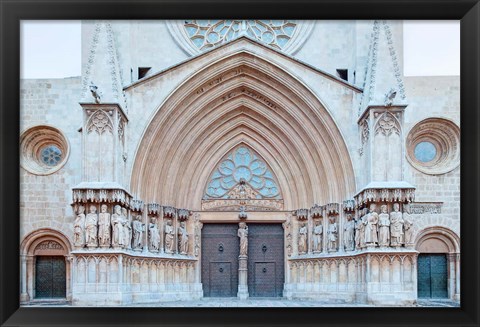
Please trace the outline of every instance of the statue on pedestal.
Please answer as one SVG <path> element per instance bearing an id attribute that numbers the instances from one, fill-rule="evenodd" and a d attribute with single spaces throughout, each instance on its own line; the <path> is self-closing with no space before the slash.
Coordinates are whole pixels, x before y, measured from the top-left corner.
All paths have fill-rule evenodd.
<path id="1" fill-rule="evenodd" d="M 101 211 L 99 215 L 99 232 L 98 230 L 99 245 L 102 247 L 109 247 L 110 245 L 111 240 L 110 227 L 111 224 L 110 219 L 110 215 L 107 211 L 108 207 L 106 204 L 102 204 L 101 207 Z"/>
<path id="2" fill-rule="evenodd" d="M 379 220 L 378 214 L 375 210 L 377 205 L 373 203 L 370 205 L 370 209 L 366 219 L 365 238 L 365 242 L 367 246 L 376 246 L 378 242 L 378 218 Z"/>
<path id="3" fill-rule="evenodd" d="M 241 222 L 240 224 L 239 222 L 239 228 L 237 232 L 237 235 L 240 239 L 240 256 L 247 256 L 248 254 L 248 227 L 245 222 Z"/>
<path id="4" fill-rule="evenodd" d="M 305 222 L 300 225 L 299 231 L 298 242 L 298 253 L 301 254 L 306 254 L 307 250 L 307 244 L 308 230 Z"/>
<path id="5" fill-rule="evenodd" d="M 344 246 L 346 251 L 352 251 L 354 250 L 355 242 L 355 223 L 353 219 L 351 214 L 347 214 L 346 220 L 347 218 L 347 220 L 344 227 Z"/>
<path id="6" fill-rule="evenodd" d="M 179 250 L 180 254 L 184 255 L 188 254 L 188 242 L 189 236 L 187 232 L 186 225 L 184 221 L 181 221 L 178 230 L 178 234 Z"/>
<path id="7" fill-rule="evenodd" d="M 381 212 L 379 215 L 379 223 L 378 221 L 379 229 L 379 235 L 378 240 L 380 248 L 381 247 L 388 247 L 390 242 L 390 220 L 389 215 L 387 211 L 387 205 L 382 205 L 381 208 Z"/>
<path id="8" fill-rule="evenodd" d="M 78 208 L 78 210 L 77 215 L 74 224 L 74 245 L 78 247 L 82 247 L 86 244 L 85 243 L 85 207 L 81 205 Z"/>
<path id="9" fill-rule="evenodd" d="M 313 230 L 313 252 L 316 253 L 320 253 L 322 250 L 322 243 L 323 229 L 323 225 L 322 225 L 320 220 L 316 220 L 314 229 Z"/>
<path id="10" fill-rule="evenodd" d="M 142 217 L 141 215 L 137 215 L 135 219 L 134 219 L 132 223 L 133 233 L 133 249 L 142 249 L 143 237 L 144 228 L 145 224 L 142 223 Z"/>
<path id="11" fill-rule="evenodd" d="M 86 216 L 86 224 L 85 222 L 86 230 L 86 243 L 88 247 L 98 247 L 97 234 L 98 226 L 97 228 L 98 221 L 97 208 L 93 205 L 90 206 L 90 211 Z"/>
<path id="12" fill-rule="evenodd" d="M 338 229 L 337 224 L 335 219 L 334 217 L 330 217 L 327 231 L 328 235 L 328 251 L 335 252 L 337 251 Z"/>
<path id="13" fill-rule="evenodd" d="M 410 206 L 408 203 L 403 206 L 404 210 L 403 214 L 404 228 L 405 246 L 413 246 L 414 242 L 413 237 L 413 219 L 410 213 Z"/>
<path id="14" fill-rule="evenodd" d="M 113 226 L 113 228 L 112 245 L 115 247 L 124 247 L 124 238 L 123 225 L 124 227 L 123 217 L 121 211 L 121 206 L 119 205 L 115 205 L 114 210 L 114 212 L 111 217 L 111 222 Z"/>
<path id="15" fill-rule="evenodd" d="M 173 248 L 175 247 L 174 240 L 174 229 L 172 225 L 172 221 L 169 219 L 170 220 L 166 220 L 165 229 L 165 253 L 173 254 L 175 249 Z"/>
<path id="16" fill-rule="evenodd" d="M 157 252 L 159 251 L 160 241 L 160 237 L 158 228 L 155 217 L 152 217 L 150 222 L 149 225 L 149 247 L 152 252 Z"/>
<path id="17" fill-rule="evenodd" d="M 394 203 L 393 206 L 393 212 L 391 212 L 390 217 L 390 222 L 391 246 L 395 246 L 397 247 L 402 245 L 404 232 L 403 231 L 403 226 L 404 220 L 403 222 L 402 212 L 399 211 L 399 203 Z"/>

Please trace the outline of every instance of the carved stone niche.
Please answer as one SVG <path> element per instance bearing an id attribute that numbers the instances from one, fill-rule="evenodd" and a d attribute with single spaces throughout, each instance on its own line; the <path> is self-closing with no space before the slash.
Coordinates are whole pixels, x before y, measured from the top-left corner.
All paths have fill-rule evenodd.
<path id="1" fill-rule="evenodd" d="M 163 213 L 165 218 L 174 218 L 176 214 L 176 209 L 173 207 L 169 206 L 165 206 L 164 208 L 163 206 Z"/>
<path id="2" fill-rule="evenodd" d="M 178 209 L 178 219 L 182 221 L 184 221 L 188 219 L 192 214 L 193 213 L 189 210 L 185 209 Z"/>
<path id="3" fill-rule="evenodd" d="M 307 220 L 308 218 L 308 209 L 298 209 L 294 211 L 293 214 L 294 215 L 296 216 L 298 220 Z"/>

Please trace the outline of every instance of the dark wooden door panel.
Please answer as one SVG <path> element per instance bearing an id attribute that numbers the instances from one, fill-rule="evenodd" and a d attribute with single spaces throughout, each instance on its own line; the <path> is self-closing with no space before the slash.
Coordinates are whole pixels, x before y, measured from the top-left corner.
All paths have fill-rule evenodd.
<path id="1" fill-rule="evenodd" d="M 204 224 L 202 231 L 202 282 L 205 297 L 223 297 L 236 296 L 238 289 L 238 267 L 239 245 L 239 239 L 237 235 L 238 224 Z"/>
<path id="2" fill-rule="evenodd" d="M 66 275 L 65 258 L 57 256 L 40 256 L 36 257 L 35 284 L 35 298 L 64 298 L 66 295 Z"/>
<path id="3" fill-rule="evenodd" d="M 284 233 L 281 224 L 248 224 L 249 232 L 248 257 L 248 280 L 249 296 L 254 297 L 281 297 L 284 283 Z"/>

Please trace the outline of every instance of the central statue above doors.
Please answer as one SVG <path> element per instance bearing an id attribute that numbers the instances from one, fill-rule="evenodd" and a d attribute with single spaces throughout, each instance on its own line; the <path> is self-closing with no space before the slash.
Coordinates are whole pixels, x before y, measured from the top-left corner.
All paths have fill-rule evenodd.
<path id="1" fill-rule="evenodd" d="M 224 211 L 237 210 L 243 206 L 249 211 L 256 210 L 260 211 L 279 210 L 283 210 L 283 203 L 282 196 L 274 175 L 271 170 L 262 158 L 251 149 L 244 145 L 237 147 L 228 154 L 222 160 L 216 167 L 211 175 L 202 200 L 202 210 Z"/>

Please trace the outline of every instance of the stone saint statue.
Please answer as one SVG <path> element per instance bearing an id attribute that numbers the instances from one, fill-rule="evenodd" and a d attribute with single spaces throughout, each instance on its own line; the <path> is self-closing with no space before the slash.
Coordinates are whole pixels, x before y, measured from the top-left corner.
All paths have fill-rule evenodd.
<path id="1" fill-rule="evenodd" d="M 347 220 L 344 227 L 344 246 L 346 251 L 353 251 L 355 246 L 355 222 L 353 219 L 351 214 L 348 214 L 346 218 Z"/>
<path id="2" fill-rule="evenodd" d="M 390 228 L 391 242 L 391 246 L 401 246 L 403 241 L 403 223 L 404 223 L 403 219 L 402 214 L 399 210 L 399 203 L 394 203 L 393 206 L 393 212 L 391 212 L 390 217 Z"/>
<path id="3" fill-rule="evenodd" d="M 186 225 L 184 221 L 181 221 L 178 230 L 178 234 L 179 250 L 180 254 L 185 255 L 188 253 L 188 240 L 189 236 L 187 232 Z"/>
<path id="4" fill-rule="evenodd" d="M 133 248 L 131 247 L 132 239 L 132 228 L 131 223 L 128 217 L 128 213 L 126 208 L 121 208 L 122 217 L 123 229 L 123 235 L 124 241 L 123 241 L 125 248 L 129 249 Z"/>
<path id="5" fill-rule="evenodd" d="M 322 243 L 323 229 L 323 225 L 322 225 L 320 220 L 315 221 L 315 225 L 313 231 L 313 241 L 314 245 L 313 252 L 316 253 L 320 253 L 322 250 Z"/>
<path id="6" fill-rule="evenodd" d="M 240 239 L 240 256 L 247 256 L 248 252 L 248 227 L 245 222 L 240 222 L 239 224 L 239 228 L 237 232 L 237 235 Z"/>
<path id="7" fill-rule="evenodd" d="M 359 219 L 359 228 L 358 226 L 359 233 L 358 238 L 359 236 L 359 247 L 360 249 L 365 247 L 366 246 L 365 241 L 366 220 L 367 219 L 368 209 L 366 209 L 366 208 L 362 210 L 362 214 L 363 214 Z"/>
<path id="8" fill-rule="evenodd" d="M 83 247 L 85 244 L 85 208 L 84 206 L 80 205 L 78 209 L 77 215 L 74 224 L 74 242 L 75 246 L 79 247 Z"/>
<path id="9" fill-rule="evenodd" d="M 329 218 L 329 223 L 327 231 L 328 235 L 328 250 L 332 252 L 336 252 L 337 250 L 338 230 L 337 224 L 334 217 Z"/>
<path id="10" fill-rule="evenodd" d="M 404 210 L 403 214 L 404 228 L 405 246 L 413 246 L 413 219 L 410 213 L 410 206 L 408 203 L 403 206 Z"/>
<path id="11" fill-rule="evenodd" d="M 86 216 L 86 224 L 85 222 L 86 230 L 86 242 L 88 247 L 94 247 L 98 246 L 97 236 L 97 232 L 98 226 L 97 228 L 98 221 L 97 208 L 93 205 L 90 206 L 90 211 Z"/>
<path id="12" fill-rule="evenodd" d="M 111 242 L 110 229 L 111 222 L 110 219 L 110 215 L 107 211 L 107 207 L 108 208 L 106 204 L 102 204 L 101 207 L 101 211 L 99 215 L 99 233 L 98 231 L 99 245 L 102 247 L 109 247 Z"/>
<path id="13" fill-rule="evenodd" d="M 367 214 L 365 232 L 365 243 L 369 246 L 376 246 L 378 242 L 378 213 L 374 210 L 376 210 L 376 204 L 372 203 L 370 206 L 370 212 Z"/>
<path id="14" fill-rule="evenodd" d="M 143 242 L 143 236 L 144 228 L 145 224 L 142 223 L 142 217 L 141 215 L 137 215 L 135 219 L 134 219 L 132 223 L 133 235 L 133 249 L 134 249 L 138 250 L 143 248 L 142 244 Z"/>
<path id="15" fill-rule="evenodd" d="M 298 253 L 301 254 L 306 254 L 307 252 L 307 244 L 308 230 L 306 224 L 307 223 L 302 223 L 299 229 L 298 246 Z"/>
<path id="16" fill-rule="evenodd" d="M 165 231 L 165 253 L 168 253 L 173 254 L 174 252 L 174 229 L 172 225 L 172 221 L 170 220 L 166 220 Z"/>
<path id="17" fill-rule="evenodd" d="M 123 226 L 124 225 L 123 218 L 121 211 L 121 206 L 119 205 L 115 205 L 114 210 L 114 212 L 111 217 L 111 222 L 113 226 L 112 230 L 113 234 L 112 239 L 112 245 L 115 247 L 124 247 Z"/>
<path id="18" fill-rule="evenodd" d="M 379 220 L 378 224 L 379 228 L 379 233 L 378 242 L 380 247 L 388 247 L 390 243 L 390 220 L 389 215 L 387 211 L 387 205 L 382 205 L 381 208 L 381 212 L 379 215 Z"/>
<path id="19" fill-rule="evenodd" d="M 152 217 L 150 222 L 149 225 L 149 245 L 150 251 L 154 252 L 158 252 L 159 251 L 160 241 L 160 237 L 158 228 L 155 217 Z"/>

